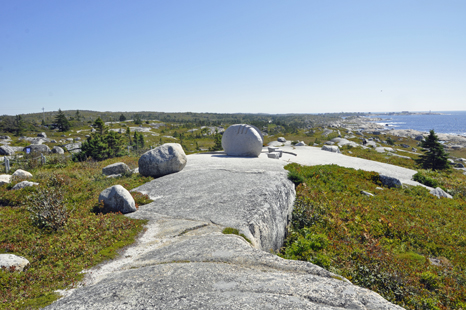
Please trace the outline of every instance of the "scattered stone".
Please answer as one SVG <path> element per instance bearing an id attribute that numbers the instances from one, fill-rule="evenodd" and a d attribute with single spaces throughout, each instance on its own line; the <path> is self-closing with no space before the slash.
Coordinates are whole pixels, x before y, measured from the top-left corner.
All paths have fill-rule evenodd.
<path id="1" fill-rule="evenodd" d="M 361 194 L 372 197 L 373 195 L 374 197 L 374 194 L 361 190 Z"/>
<path id="2" fill-rule="evenodd" d="M 80 137 L 76 137 L 74 140 L 76 141 L 80 141 L 82 139 Z"/>
<path id="3" fill-rule="evenodd" d="M 144 176 L 158 177 L 181 171 L 185 166 L 187 162 L 187 158 L 180 144 L 176 143 L 167 143 L 143 154 L 138 161 L 139 173 Z"/>
<path id="4" fill-rule="evenodd" d="M 307 145 L 303 142 L 305 141 L 301 141 L 296 144 L 294 145 L 297 146 L 305 146 Z"/>
<path id="5" fill-rule="evenodd" d="M 455 166 L 457 168 L 464 168 L 465 166 L 461 163 L 456 163 Z"/>
<path id="6" fill-rule="evenodd" d="M 102 169 L 102 173 L 105 175 L 111 175 L 122 174 L 130 171 L 130 169 L 126 164 L 122 162 L 117 162 L 119 163 L 112 164 L 107 166 Z"/>
<path id="7" fill-rule="evenodd" d="M 14 151 L 11 147 L 4 145 L 2 146 L 0 146 L 0 155 L 5 155 L 9 156 L 14 155 L 15 152 Z"/>
<path id="8" fill-rule="evenodd" d="M 377 190 L 382 190 L 384 189 L 380 187 L 376 187 Z"/>
<path id="9" fill-rule="evenodd" d="M 262 150 L 263 141 L 261 136 L 257 129 L 249 125 L 243 124 L 236 124 L 227 128 L 223 135 L 222 140 L 222 146 L 227 155 L 231 156 L 248 157 L 258 157 Z"/>
<path id="10" fill-rule="evenodd" d="M 417 152 L 417 149 L 413 147 L 412 147 L 411 151 L 413 152 Z"/>
<path id="11" fill-rule="evenodd" d="M 410 146 L 406 144 L 400 144 L 400 146 L 402 146 L 404 148 L 410 148 Z"/>
<path id="12" fill-rule="evenodd" d="M 55 140 L 51 140 L 50 143 L 57 143 L 57 141 Z"/>
<path id="13" fill-rule="evenodd" d="M 449 194 L 444 191 L 444 190 L 439 187 L 436 188 L 430 191 L 430 195 L 431 194 L 439 198 L 444 197 L 444 198 L 448 198 L 452 199 L 453 197 Z"/>
<path id="14" fill-rule="evenodd" d="M 75 140 L 72 138 L 67 138 L 66 141 L 72 142 Z"/>
<path id="15" fill-rule="evenodd" d="M 64 150 L 60 147 L 58 146 L 54 146 L 51 151 L 52 153 L 59 154 L 64 154 Z"/>
<path id="16" fill-rule="evenodd" d="M 10 137 L 5 135 L 1 135 L 3 136 L 0 136 L 0 139 L 10 140 Z"/>
<path id="17" fill-rule="evenodd" d="M 375 150 L 380 153 L 391 152 L 395 152 L 393 148 L 387 147 L 376 147 Z"/>
<path id="18" fill-rule="evenodd" d="M 354 134 L 362 136 L 363 134 L 360 132 L 358 131 L 354 133 Z"/>
<path id="19" fill-rule="evenodd" d="M 327 141 L 326 140 L 325 145 L 333 145 L 336 144 L 332 141 Z"/>
<path id="20" fill-rule="evenodd" d="M 103 201 L 104 206 L 116 212 L 120 212 L 124 214 L 133 212 L 137 210 L 135 206 L 135 202 L 129 191 L 124 188 L 124 187 L 120 185 L 116 185 L 106 189 L 100 193 L 99 198 L 99 202 Z"/>
<path id="21" fill-rule="evenodd" d="M 17 169 L 13 174 L 12 176 L 16 178 L 23 179 L 28 179 L 32 177 L 33 175 L 29 172 L 21 169 Z"/>
<path id="22" fill-rule="evenodd" d="M 451 164 L 455 164 L 454 160 L 452 159 L 448 159 L 448 162 Z"/>
<path id="23" fill-rule="evenodd" d="M 372 134 L 375 135 L 381 135 L 381 132 L 379 131 L 373 131 Z"/>
<path id="24" fill-rule="evenodd" d="M 40 132 L 42 133 L 37 134 L 37 137 L 47 138 L 47 136 L 45 132 Z"/>
<path id="25" fill-rule="evenodd" d="M 38 183 L 27 181 L 22 181 L 13 186 L 12 190 L 16 190 L 25 188 L 26 187 L 36 186 L 40 184 Z"/>
<path id="26" fill-rule="evenodd" d="M 26 152 L 26 148 L 30 148 L 31 152 L 36 153 L 47 154 L 51 152 L 50 148 L 46 145 L 42 144 L 31 144 L 23 149 L 24 152 Z"/>
<path id="27" fill-rule="evenodd" d="M 466 159 L 464 158 L 458 158 L 458 161 L 462 162 L 466 162 Z"/>
<path id="28" fill-rule="evenodd" d="M 380 180 L 384 186 L 391 188 L 401 187 L 402 185 L 401 181 L 400 180 L 396 178 L 383 175 L 379 175 Z"/>
<path id="29" fill-rule="evenodd" d="M 66 144 L 63 146 L 68 152 L 73 153 L 80 152 L 81 150 L 82 143 L 80 142 L 75 142 L 77 143 L 72 143 Z M 73 141 L 72 139 L 71 141 Z"/>
<path id="30" fill-rule="evenodd" d="M 421 141 L 425 138 L 424 137 L 423 135 L 419 135 L 415 137 L 415 140 L 417 141 Z"/>
<path id="31" fill-rule="evenodd" d="M 277 140 L 278 142 L 282 142 L 282 143 L 286 142 L 286 139 L 283 137 L 278 137 Z"/>
<path id="32" fill-rule="evenodd" d="M 11 178 L 12 176 L 7 174 L 4 174 L 0 175 L 0 185 L 9 184 L 11 182 Z"/>
<path id="33" fill-rule="evenodd" d="M 19 272 L 23 271 L 25 267 L 27 267 L 30 263 L 26 258 L 12 254 L 0 254 L 0 268 L 5 267 L 6 269 L 10 269 L 10 271 L 13 267 L 15 271 L 19 271 Z"/>
<path id="34" fill-rule="evenodd" d="M 341 152 L 338 146 L 333 145 L 333 146 L 324 145 L 321 149 L 321 150 L 337 153 L 341 153 Z"/>
<path id="35" fill-rule="evenodd" d="M 463 148 L 463 146 L 461 145 L 452 145 L 449 147 L 455 150 L 457 150 Z"/>

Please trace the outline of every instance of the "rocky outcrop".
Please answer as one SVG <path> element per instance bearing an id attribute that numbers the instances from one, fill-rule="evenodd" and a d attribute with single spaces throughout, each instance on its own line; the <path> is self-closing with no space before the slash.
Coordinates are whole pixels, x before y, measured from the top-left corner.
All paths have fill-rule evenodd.
<path id="1" fill-rule="evenodd" d="M 0 155 L 6 156 L 4 155 L 9 156 L 14 155 L 15 152 L 14 151 L 11 147 L 4 145 L 5 146 L 0 146 Z"/>
<path id="2" fill-rule="evenodd" d="M 123 186 L 119 185 L 115 185 L 104 190 L 100 194 L 98 198 L 99 202 L 103 202 L 104 206 L 105 207 L 115 212 L 120 212 L 124 214 L 133 212 L 137 210 L 135 205 L 135 201 L 129 192 Z"/>
<path id="3" fill-rule="evenodd" d="M 159 177 L 181 171 L 185 166 L 187 162 L 186 156 L 180 144 L 174 143 L 167 143 L 143 154 L 139 159 L 138 163 L 139 169 L 139 173 L 144 176 Z"/>
<path id="4" fill-rule="evenodd" d="M 227 155 L 231 156 L 250 157 L 257 157 L 261 153 L 263 142 L 260 132 L 252 126 L 244 124 L 237 124 L 231 126 L 227 128 L 222 137 L 222 146 Z"/>
<path id="5" fill-rule="evenodd" d="M 17 169 L 13 174 L 12 176 L 19 179 L 28 179 L 32 177 L 33 175 L 29 172 L 21 169 Z"/>
<path id="6" fill-rule="evenodd" d="M 38 183 L 27 181 L 22 181 L 13 186 L 12 190 L 16 190 L 25 188 L 26 187 L 36 186 L 40 184 Z"/>
<path id="7" fill-rule="evenodd" d="M 122 174 L 131 170 L 126 164 L 122 162 L 117 162 L 119 163 L 112 164 L 107 166 L 102 169 L 102 173 L 105 175 L 113 175 Z"/>
<path id="8" fill-rule="evenodd" d="M 69 143 L 64 145 L 63 147 L 70 153 L 79 153 L 81 150 L 82 143 L 81 142 L 77 142 L 75 143 Z M 71 139 L 70 137 L 71 141 L 73 141 L 72 137 Z"/>
<path id="9" fill-rule="evenodd" d="M 67 296 L 44 309 L 254 309 L 400 309 L 369 290 L 354 286 L 350 282 L 311 263 L 283 259 L 269 252 L 283 244 L 284 230 L 289 220 L 295 193 L 293 184 L 289 180 L 281 162 L 264 158 L 247 159 L 203 154 L 188 156 L 189 162 L 183 171 L 156 179 L 134 190 L 149 195 L 154 201 L 127 216 L 149 220 L 146 232 L 133 247 L 129 247 L 119 258 L 89 272 L 82 286 Z M 235 227 L 250 240 L 251 244 L 241 236 L 221 234 L 225 227 Z"/>
<path id="10" fill-rule="evenodd" d="M 431 190 L 430 193 L 431 194 L 439 198 L 447 198 L 452 199 L 453 197 L 449 194 L 444 191 L 444 190 L 439 187 L 436 188 Z"/>
<path id="11" fill-rule="evenodd" d="M 26 149 L 29 148 L 32 153 L 36 153 L 47 154 L 51 152 L 50 148 L 47 145 L 43 144 L 31 144 L 23 149 L 24 152 L 26 152 Z"/>
<path id="12" fill-rule="evenodd" d="M 23 271 L 25 267 L 29 265 L 30 263 L 26 258 L 12 254 L 0 254 L 0 268 L 4 267 L 8 270 Z"/>
<path id="13" fill-rule="evenodd" d="M 402 185 L 401 181 L 400 180 L 396 178 L 383 175 L 380 175 L 379 178 L 383 185 L 389 187 L 389 188 L 396 187 L 401 187 Z"/>
<path id="14" fill-rule="evenodd" d="M 329 146 L 330 145 L 324 145 L 321 149 L 321 150 L 326 151 L 332 152 L 335 153 L 341 153 L 341 152 L 338 146 L 333 145 Z"/>

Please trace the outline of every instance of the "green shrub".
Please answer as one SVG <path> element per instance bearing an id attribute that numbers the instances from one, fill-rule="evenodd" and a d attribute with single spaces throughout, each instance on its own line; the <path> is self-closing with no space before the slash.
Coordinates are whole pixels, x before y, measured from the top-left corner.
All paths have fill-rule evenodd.
<path id="1" fill-rule="evenodd" d="M 425 185 L 431 187 L 435 188 L 439 186 L 439 184 L 437 180 L 431 178 L 426 176 L 419 172 L 414 175 L 413 176 L 413 180 Z"/>
<path id="2" fill-rule="evenodd" d="M 420 277 L 420 282 L 425 285 L 425 287 L 429 290 L 434 290 L 438 288 L 439 286 L 440 279 L 439 276 L 429 271 L 425 271 L 427 272 L 423 272 Z"/>
<path id="3" fill-rule="evenodd" d="M 288 179 L 291 181 L 297 186 L 300 184 L 305 182 L 305 180 L 302 176 L 297 173 L 293 171 L 289 171 L 288 174 Z"/>

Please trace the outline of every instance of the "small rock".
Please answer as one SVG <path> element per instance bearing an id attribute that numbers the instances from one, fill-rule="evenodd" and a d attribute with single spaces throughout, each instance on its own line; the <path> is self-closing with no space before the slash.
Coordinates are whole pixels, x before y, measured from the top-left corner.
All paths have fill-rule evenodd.
<path id="1" fill-rule="evenodd" d="M 67 138 L 66 141 L 74 142 L 73 141 L 75 140 L 72 138 Z"/>
<path id="2" fill-rule="evenodd" d="M 341 153 L 341 152 L 338 146 L 333 146 L 335 145 L 331 146 L 325 145 L 321 148 L 321 150 L 337 153 Z"/>
<path id="3" fill-rule="evenodd" d="M 374 196 L 374 194 L 367 192 L 362 190 L 361 193 L 362 194 L 368 196 Z"/>
<path id="4" fill-rule="evenodd" d="M 74 140 L 76 141 L 80 141 L 82 139 L 80 137 L 76 137 Z"/>
<path id="5" fill-rule="evenodd" d="M 327 141 L 326 140 L 325 145 L 333 145 L 336 143 L 332 141 Z"/>
<path id="6" fill-rule="evenodd" d="M 3 139 L 8 140 L 11 138 L 9 136 L 3 135 L 1 137 L 0 135 L 0 139 Z"/>
<path id="7" fill-rule="evenodd" d="M 444 198 L 448 198 L 452 199 L 453 197 L 449 194 L 444 191 L 444 190 L 439 187 L 436 188 L 430 191 L 430 195 L 431 194 L 439 198 L 444 197 Z"/>
<path id="8" fill-rule="evenodd" d="M 30 264 L 30 263 L 26 258 L 12 254 L 0 254 L 0 268 L 3 267 L 9 269 L 13 267 L 16 271 L 23 271 L 26 266 Z"/>
<path id="9" fill-rule="evenodd" d="M 37 134 L 37 137 L 47 138 L 47 136 L 45 132 L 40 132 L 42 133 Z"/>
<path id="10" fill-rule="evenodd" d="M 46 145 L 42 144 L 31 144 L 23 149 L 24 152 L 26 152 L 26 148 L 30 148 L 30 151 L 33 152 L 45 154 L 47 154 L 51 152 L 50 148 Z"/>
<path id="11" fill-rule="evenodd" d="M 66 144 L 63 146 L 68 152 L 72 153 L 72 151 L 78 150 L 78 153 L 81 149 L 82 143 L 80 142 L 75 142 L 77 143 L 72 143 Z"/>
<path id="12" fill-rule="evenodd" d="M 99 198 L 99 202 L 103 201 L 105 207 L 109 208 L 116 212 L 120 212 L 124 214 L 136 211 L 135 202 L 129 191 L 124 188 L 124 187 L 120 185 L 116 185 L 106 189 L 100 193 Z"/>
<path id="13" fill-rule="evenodd" d="M 21 169 L 17 169 L 13 174 L 12 176 L 21 179 L 28 179 L 32 177 L 33 175 L 31 173 Z"/>
<path id="14" fill-rule="evenodd" d="M 425 138 L 423 137 L 425 136 L 419 135 L 415 137 L 415 140 L 417 141 L 421 141 Z"/>
<path id="15" fill-rule="evenodd" d="M 11 182 L 11 178 L 12 176 L 11 175 L 3 174 L 1 175 L 0 176 L 0 185 L 7 184 L 8 184 Z"/>
<path id="16" fill-rule="evenodd" d="M 4 155 L 9 156 L 14 155 L 15 152 L 14 151 L 11 147 L 4 145 L 5 146 L 0 146 L 0 155 Z"/>
<path id="17" fill-rule="evenodd" d="M 457 150 L 463 148 L 461 145 L 451 145 L 450 148 Z"/>
<path id="18" fill-rule="evenodd" d="M 51 140 L 50 143 L 57 143 L 57 141 L 55 140 Z"/>
<path id="19" fill-rule="evenodd" d="M 464 168 L 464 165 L 461 163 L 456 163 L 455 166 L 457 168 Z"/>
<path id="20" fill-rule="evenodd" d="M 303 142 L 305 141 L 301 141 L 299 142 L 294 146 L 305 146 L 307 145 Z"/>
<path id="21" fill-rule="evenodd" d="M 403 186 L 400 180 L 396 178 L 383 175 L 379 175 L 380 180 L 382 183 L 384 185 L 390 188 L 399 187 Z"/>
<path id="22" fill-rule="evenodd" d="M 400 146 L 402 146 L 404 148 L 410 148 L 410 146 L 406 144 L 400 144 Z"/>
<path id="23" fill-rule="evenodd" d="M 139 169 L 139 173 L 144 176 L 158 177 L 169 174 L 181 171 L 185 166 L 187 162 L 187 158 L 180 144 L 174 143 L 167 143 L 143 154 L 139 159 L 138 163 Z"/>
<path id="24" fill-rule="evenodd" d="M 112 164 L 107 166 L 102 169 L 102 173 L 105 175 L 111 175 L 122 174 L 126 172 L 130 171 L 130 169 L 126 164 L 122 162 L 117 162 L 119 163 Z"/>
<path id="25" fill-rule="evenodd" d="M 26 187 L 36 186 L 40 184 L 38 183 L 27 181 L 22 181 L 13 186 L 12 190 L 16 190 L 25 188 Z"/>
<path id="26" fill-rule="evenodd" d="M 280 154 L 277 152 L 273 152 L 271 153 L 267 153 L 267 157 L 270 158 L 274 159 L 278 159 L 280 158 Z"/>
<path id="27" fill-rule="evenodd" d="M 52 153 L 59 154 L 64 154 L 64 150 L 60 147 L 58 146 L 54 146 L 51 151 Z"/>
<path id="28" fill-rule="evenodd" d="M 283 137 L 278 137 L 277 140 L 278 142 L 282 142 L 282 143 L 286 142 L 286 139 Z"/>

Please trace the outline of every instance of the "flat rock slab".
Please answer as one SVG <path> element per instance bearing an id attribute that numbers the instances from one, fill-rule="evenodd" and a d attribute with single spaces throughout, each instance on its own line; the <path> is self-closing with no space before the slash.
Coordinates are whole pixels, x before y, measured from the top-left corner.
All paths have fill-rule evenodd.
<path id="1" fill-rule="evenodd" d="M 134 245 L 125 249 L 118 258 L 89 270 L 81 287 L 62 293 L 66 296 L 44 309 L 281 309 L 403 309 L 390 303 L 372 291 L 352 285 L 349 281 L 308 262 L 286 260 L 268 252 L 283 241 L 285 227 L 288 222 L 295 191 L 283 168 L 284 162 L 265 158 L 237 158 L 216 154 L 188 155 L 188 164 L 181 172 L 161 177 L 135 189 L 148 194 L 155 201 L 126 216 L 149 219 L 146 230 Z M 251 244 L 241 236 L 221 233 L 225 227 L 237 228 L 250 239 Z"/>

